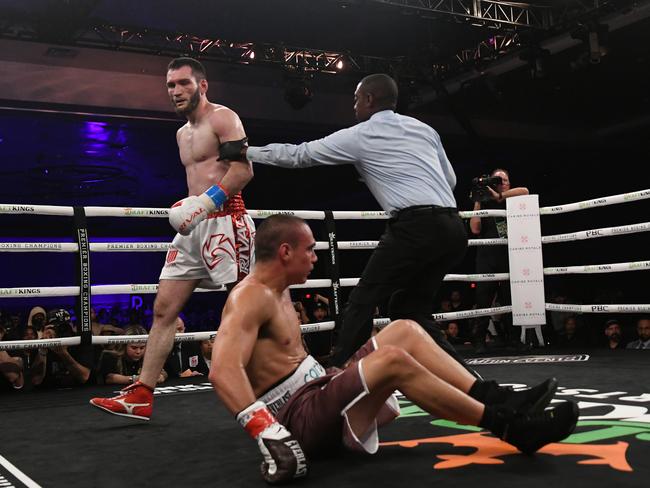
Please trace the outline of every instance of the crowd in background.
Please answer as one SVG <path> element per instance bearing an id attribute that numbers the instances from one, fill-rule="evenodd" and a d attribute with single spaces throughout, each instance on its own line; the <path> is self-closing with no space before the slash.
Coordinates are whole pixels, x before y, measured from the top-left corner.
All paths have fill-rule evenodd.
<path id="1" fill-rule="evenodd" d="M 146 348 L 146 341 L 126 345 L 92 346 L 92 354 L 82 354 L 77 346 L 0 351 L 0 390 L 55 387 L 60 388 L 83 384 L 129 384 L 137 380 Z M 546 346 L 578 352 L 586 348 L 617 349 L 650 349 L 650 316 L 623 314 L 615 316 L 550 311 L 542 331 Z M 440 321 L 439 324 L 451 343 L 469 353 L 476 352 L 476 344 L 488 343 L 488 352 L 493 353 L 515 350 L 519 352 L 531 349 L 534 337 L 520 341 L 520 329 L 510 323 L 510 314 L 490 316 L 486 336 L 477 339 L 477 319 Z M 47 310 L 36 305 L 27 313 L 0 311 L 0 341 L 44 339 L 77 335 L 75 317 L 66 309 Z M 91 310 L 92 335 L 146 335 L 151 326 L 152 318 L 151 308 L 146 306 L 137 308 L 115 305 Z M 208 375 L 213 338 L 198 342 L 180 342 L 175 345 L 158 381 L 162 383 L 170 377 Z M 302 324 L 331 320 L 328 298 L 318 293 L 304 293 L 293 301 L 297 317 Z M 218 330 L 220 313 L 215 307 L 203 310 L 190 310 L 177 319 L 177 332 Z M 443 289 L 434 306 L 436 313 L 454 312 L 476 308 L 470 286 Z M 332 332 L 318 332 L 304 335 L 305 345 L 316 358 L 327 356 L 332 346 Z M 577 303 L 576 299 L 563 293 L 551 292 L 548 301 L 555 303 Z M 599 303 L 611 303 L 614 298 L 602 296 Z M 374 316 L 383 316 L 378 308 Z"/>

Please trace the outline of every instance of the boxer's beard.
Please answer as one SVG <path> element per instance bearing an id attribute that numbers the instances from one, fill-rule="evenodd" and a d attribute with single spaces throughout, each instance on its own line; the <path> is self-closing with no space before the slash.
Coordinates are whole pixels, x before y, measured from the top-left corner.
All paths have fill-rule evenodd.
<path id="1" fill-rule="evenodd" d="M 191 96 L 185 108 L 179 108 L 174 104 L 175 110 L 178 115 L 185 116 L 191 113 L 198 107 L 200 100 L 200 94 L 198 88 Z M 174 102 L 172 98 L 172 104 Z"/>
<path id="2" fill-rule="evenodd" d="M 621 335 L 617 333 L 614 333 L 610 335 L 610 341 L 617 342 L 619 342 L 621 338 Z"/>

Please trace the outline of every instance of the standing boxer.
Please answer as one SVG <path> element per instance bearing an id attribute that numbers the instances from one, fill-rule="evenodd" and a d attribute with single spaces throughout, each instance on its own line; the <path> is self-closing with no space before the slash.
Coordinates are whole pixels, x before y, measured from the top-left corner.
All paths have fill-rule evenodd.
<path id="1" fill-rule="evenodd" d="M 159 287 L 154 306 L 154 320 L 147 344 L 143 367 L 138 381 L 124 389 L 120 395 L 112 398 L 92 398 L 91 404 L 110 413 L 149 421 L 152 411 L 153 389 L 173 344 L 176 318 L 194 290 L 203 279 L 215 285 L 232 285 L 248 274 L 254 259 L 253 238 L 255 230 L 254 223 L 247 213 L 240 192 L 253 176 L 252 165 L 244 159 L 219 160 L 220 153 L 225 149 L 245 148 L 246 138 L 242 123 L 235 112 L 222 105 L 211 103 L 207 98 L 208 83 L 205 70 L 201 63 L 191 58 L 177 58 L 169 63 L 166 80 L 168 95 L 177 113 L 187 118 L 187 123 L 177 131 L 177 141 L 181 159 L 186 171 L 189 196 L 172 206 L 169 217 L 171 224 L 178 232 L 173 241 L 160 276 Z"/>

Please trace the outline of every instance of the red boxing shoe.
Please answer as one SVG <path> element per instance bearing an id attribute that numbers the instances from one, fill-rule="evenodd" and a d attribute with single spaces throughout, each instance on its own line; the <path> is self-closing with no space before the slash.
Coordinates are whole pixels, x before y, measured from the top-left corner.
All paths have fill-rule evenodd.
<path id="1" fill-rule="evenodd" d="M 138 381 L 123 389 L 119 395 L 111 398 L 91 398 L 90 404 L 109 413 L 141 420 L 150 420 L 152 412 L 153 396 L 153 390 L 148 386 Z"/>

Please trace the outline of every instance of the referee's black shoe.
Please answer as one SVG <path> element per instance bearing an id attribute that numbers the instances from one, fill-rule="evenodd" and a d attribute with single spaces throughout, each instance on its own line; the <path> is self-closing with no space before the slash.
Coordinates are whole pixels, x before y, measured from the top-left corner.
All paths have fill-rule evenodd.
<path id="1" fill-rule="evenodd" d="M 502 406 L 518 412 L 539 412 L 543 411 L 552 399 L 557 389 L 558 383 L 555 378 L 550 378 L 535 386 L 521 390 L 515 390 L 512 388 L 499 385 L 496 381 L 477 381 L 470 390 L 469 395 L 486 405 L 497 406 Z"/>
<path id="2" fill-rule="evenodd" d="M 541 412 L 515 413 L 508 412 L 505 408 L 498 414 L 501 418 L 500 426 L 494 432 L 503 440 L 512 445 L 525 454 L 532 454 L 549 443 L 561 441 L 570 435 L 574 430 L 579 417 L 579 410 L 577 404 L 572 401 L 565 401 L 554 407 Z"/>

